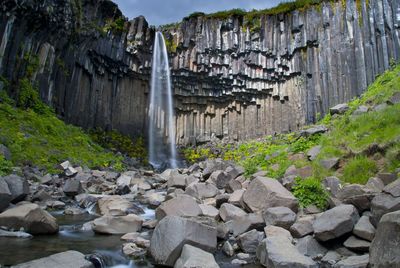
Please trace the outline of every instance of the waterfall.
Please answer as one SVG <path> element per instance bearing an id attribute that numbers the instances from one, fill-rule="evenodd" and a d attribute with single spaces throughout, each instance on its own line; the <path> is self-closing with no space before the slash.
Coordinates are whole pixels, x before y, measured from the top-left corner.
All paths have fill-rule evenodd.
<path id="1" fill-rule="evenodd" d="M 173 168 L 177 168 L 177 158 L 175 138 L 175 131 L 173 103 L 168 56 L 164 39 L 162 33 L 156 32 L 155 40 L 153 48 L 153 55 L 152 68 L 151 83 L 150 100 L 148 113 L 149 117 L 149 162 L 154 167 L 159 169 L 166 166 Z"/>

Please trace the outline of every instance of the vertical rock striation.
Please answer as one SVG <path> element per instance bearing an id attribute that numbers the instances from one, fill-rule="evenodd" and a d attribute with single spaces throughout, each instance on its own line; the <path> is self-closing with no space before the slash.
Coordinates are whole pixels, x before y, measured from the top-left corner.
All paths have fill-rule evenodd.
<path id="1" fill-rule="evenodd" d="M 400 60 L 400 4 L 397 0 L 347 1 L 325 1 L 319 5 L 285 14 L 260 16 L 257 27 L 250 27 L 243 16 L 234 16 L 224 19 L 208 16 L 193 16 L 172 27 L 163 27 L 163 32 L 169 43 L 172 71 L 172 80 L 175 97 L 177 143 L 182 144 L 205 142 L 214 137 L 240 140 L 280 132 L 293 131 L 325 114 L 331 106 L 348 101 L 353 97 L 361 94 L 377 75 L 390 67 L 391 60 Z M 27 63 L 23 60 L 28 55 L 37 55 L 39 63 L 31 80 L 39 86 L 41 97 L 69 122 L 88 128 L 99 127 L 107 129 L 116 129 L 128 135 L 145 134 L 147 106 L 152 47 L 155 29 L 149 26 L 142 16 L 126 23 L 121 31 L 110 30 L 110 22 L 123 16 L 116 5 L 108 0 L 59 0 L 4 0 L 0 6 L 0 74 L 15 83 L 24 76 Z M 10 91 L 15 95 L 18 91 L 16 87 Z"/>

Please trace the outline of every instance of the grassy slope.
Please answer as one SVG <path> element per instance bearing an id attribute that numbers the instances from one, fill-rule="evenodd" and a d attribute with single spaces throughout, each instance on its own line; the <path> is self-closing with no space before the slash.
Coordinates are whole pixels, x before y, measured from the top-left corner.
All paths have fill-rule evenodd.
<path id="1" fill-rule="evenodd" d="M 217 145 L 217 150 L 212 146 L 185 149 L 184 153 L 189 161 L 196 161 L 204 158 L 221 157 L 227 160 L 231 160 L 245 167 L 247 177 L 259 170 L 266 170 L 270 177 L 281 178 L 286 170 L 291 164 L 297 167 L 312 166 L 314 178 L 318 180 L 330 175 L 336 175 L 345 182 L 358 183 L 364 183 L 378 171 L 393 171 L 400 166 L 400 104 L 390 106 L 380 111 L 373 111 L 357 116 L 351 114 L 361 105 L 372 107 L 378 104 L 384 103 L 396 92 L 400 91 L 400 65 L 383 74 L 371 85 L 363 96 L 349 103 L 350 109 L 345 115 L 335 118 L 328 115 L 320 122 L 328 126 L 330 130 L 327 134 L 313 136 L 308 138 L 300 137 L 295 133 L 284 135 L 270 136 L 263 139 L 244 142 L 236 145 Z M 304 159 L 294 160 L 293 155 L 299 153 L 305 153 L 314 145 L 321 145 L 322 149 L 317 159 L 311 162 Z M 340 167 L 337 171 L 327 170 L 321 166 L 320 161 L 331 157 L 339 157 L 341 161 Z M 375 153 L 371 152 L 372 144 L 376 144 L 383 151 Z"/>

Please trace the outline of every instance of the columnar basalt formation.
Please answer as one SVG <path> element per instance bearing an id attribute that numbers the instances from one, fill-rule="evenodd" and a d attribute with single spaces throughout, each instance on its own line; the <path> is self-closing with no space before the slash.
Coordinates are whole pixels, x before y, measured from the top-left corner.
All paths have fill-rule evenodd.
<path id="1" fill-rule="evenodd" d="M 316 6 L 279 15 L 261 15 L 258 27 L 250 27 L 242 16 L 235 16 L 224 19 L 202 16 L 187 18 L 174 27 L 164 27 L 163 32 L 170 43 L 171 53 L 172 79 L 175 98 L 177 142 L 181 144 L 205 142 L 215 137 L 241 140 L 281 132 L 293 131 L 325 114 L 329 107 L 347 101 L 363 92 L 376 76 L 390 67 L 391 60 L 398 60 L 400 56 L 400 2 L 395 0 L 359 1 L 348 0 L 344 1 L 326 1 Z M 123 16 L 114 4 L 107 0 L 55 0 L 37 1 L 5 0 L 0 5 L 0 74 L 15 83 L 25 75 L 26 55 L 38 55 L 39 66 L 31 79 L 38 84 L 42 98 L 55 108 L 57 112 L 69 122 L 88 128 L 99 127 L 107 129 L 116 129 L 126 134 L 145 134 L 152 47 L 155 29 L 149 26 L 142 16 L 126 23 L 121 31 L 113 30 L 109 22 Z M 11 93 L 16 94 L 17 85 Z"/>

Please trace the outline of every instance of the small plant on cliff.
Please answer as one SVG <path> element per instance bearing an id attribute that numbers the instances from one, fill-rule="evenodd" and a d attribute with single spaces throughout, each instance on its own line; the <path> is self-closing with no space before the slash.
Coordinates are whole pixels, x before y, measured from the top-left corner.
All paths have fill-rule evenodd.
<path id="1" fill-rule="evenodd" d="M 110 18 L 110 19 L 107 20 L 105 25 L 103 29 L 104 32 L 110 32 L 110 31 L 114 34 L 119 34 L 123 32 L 125 28 L 125 19 L 121 17 L 120 17 L 116 19 L 115 20 Z"/>
<path id="2" fill-rule="evenodd" d="M 329 196 L 327 192 L 321 184 L 321 182 L 317 179 L 310 177 L 311 178 L 304 179 L 298 178 L 295 180 L 295 184 L 292 189 L 294 195 L 299 201 L 300 205 L 304 208 L 311 205 L 314 205 L 323 210 L 327 208 L 328 204 L 328 200 Z"/>
<path id="3" fill-rule="evenodd" d="M 0 176 L 4 176 L 10 174 L 12 170 L 12 166 L 13 166 L 11 161 L 6 160 L 3 155 L 0 154 Z"/>

